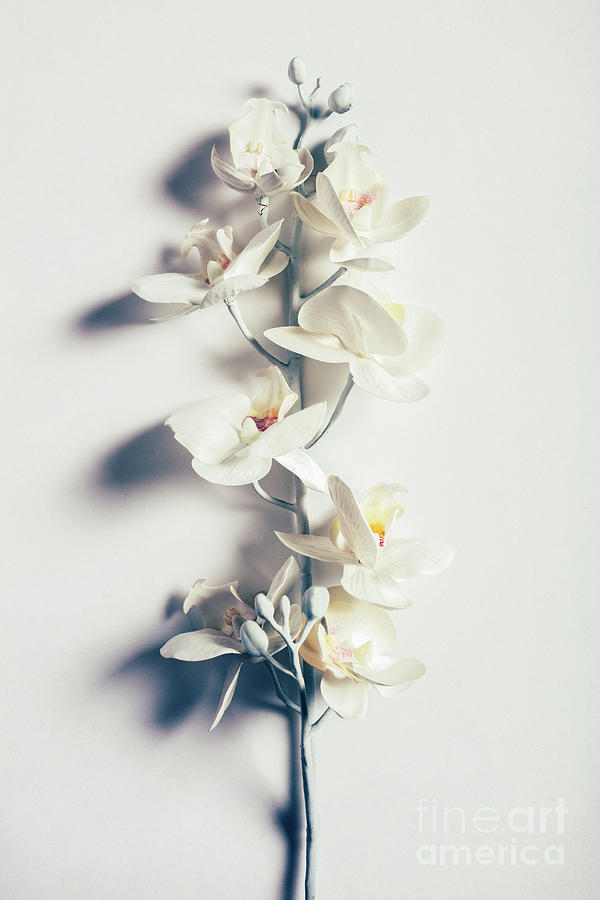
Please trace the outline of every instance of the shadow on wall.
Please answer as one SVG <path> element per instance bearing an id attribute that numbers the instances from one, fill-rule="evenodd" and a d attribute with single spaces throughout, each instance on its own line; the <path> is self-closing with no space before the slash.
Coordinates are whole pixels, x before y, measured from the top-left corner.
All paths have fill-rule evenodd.
<path id="1" fill-rule="evenodd" d="M 189 452 L 179 445 L 162 422 L 156 422 L 108 451 L 93 470 L 90 487 L 95 496 L 110 499 L 142 492 L 160 483 L 189 480 L 190 489 L 204 496 L 217 494 L 219 504 L 252 513 L 252 540 L 235 550 L 231 563 L 232 578 L 241 577 L 241 595 L 251 599 L 258 590 L 265 590 L 277 568 L 287 556 L 285 548 L 275 547 L 265 560 L 264 547 L 275 529 L 287 531 L 292 527 L 289 512 L 267 505 L 249 487 L 235 491 L 202 480 L 192 472 Z M 225 657 L 194 664 L 161 658 L 160 648 L 168 638 L 179 632 L 203 627 L 195 609 L 185 617 L 181 610 L 183 598 L 174 594 L 166 601 L 164 621 L 154 628 L 143 646 L 139 646 L 108 669 L 107 682 L 124 679 L 138 684 L 142 698 L 152 697 L 150 711 L 142 714 L 146 727 L 169 731 L 193 714 L 208 728 L 217 707 L 229 659 Z M 273 801 L 273 820 L 284 836 L 287 848 L 280 900 L 295 900 L 299 869 L 299 857 L 304 842 L 298 752 L 299 738 L 297 717 L 276 702 L 264 665 L 246 663 L 243 667 L 234 702 L 219 727 L 233 734 L 239 721 L 251 711 L 268 709 L 286 718 L 289 740 L 289 793 L 284 807 Z M 160 181 L 160 191 L 169 201 L 193 212 L 190 220 L 208 216 L 222 222 L 247 220 L 256 211 L 248 208 L 248 197 L 226 189 L 211 171 L 210 158 L 213 145 L 226 156 L 229 135 L 223 132 L 210 135 L 189 148 Z M 120 328 L 147 324 L 165 308 L 146 303 L 126 289 L 120 296 L 110 297 L 83 313 L 73 325 L 78 335 L 99 335 Z M 246 375 L 252 351 L 244 344 L 238 357 L 225 357 L 217 347 L 208 347 L 216 369 Z M 194 271 L 193 262 L 180 259 L 178 248 L 168 246 L 159 251 L 156 271 Z M 277 473 L 264 486 L 283 497 L 286 485 L 277 484 Z M 264 89 L 257 87 L 250 95 L 264 95 Z"/>

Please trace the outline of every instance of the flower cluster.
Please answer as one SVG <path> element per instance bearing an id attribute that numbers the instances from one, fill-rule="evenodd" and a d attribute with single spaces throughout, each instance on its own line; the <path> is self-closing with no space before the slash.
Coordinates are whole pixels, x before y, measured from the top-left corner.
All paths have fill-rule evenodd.
<path id="1" fill-rule="evenodd" d="M 163 656 L 198 662 L 226 654 L 233 657 L 212 728 L 219 722 L 234 694 L 243 661 L 266 663 L 279 699 L 314 726 L 317 720 L 306 671 L 321 672 L 320 689 L 325 706 L 344 718 L 359 718 L 366 712 L 368 684 L 385 697 L 400 693 L 425 673 L 421 661 L 391 656 L 397 637 L 391 613 L 411 605 L 404 588 L 408 579 L 441 572 L 452 561 L 453 549 L 444 542 L 404 536 L 401 497 L 406 488 L 396 482 L 374 484 L 359 499 L 337 473 L 326 476 L 310 450 L 334 422 L 354 385 L 377 397 L 396 403 L 418 401 L 430 392 L 422 374 L 443 348 L 444 324 L 434 312 L 398 299 L 398 289 L 385 283 L 394 267 L 389 249 L 423 220 L 429 209 L 429 198 L 415 195 L 398 201 L 368 160 L 372 151 L 359 141 L 356 125 L 340 127 L 325 144 L 325 167 L 316 174 L 313 156 L 302 144 L 309 124 L 350 110 L 354 95 L 348 83 L 331 90 L 326 107 L 318 101 L 320 79 L 311 94 L 305 95 L 307 65 L 297 57 L 290 63 L 289 78 L 297 86 L 303 124 L 295 142 L 287 130 L 292 115 L 284 104 L 264 98 L 247 100 L 242 117 L 229 127 L 230 162 L 213 150 L 210 164 L 225 186 L 256 199 L 260 229 L 244 246 L 236 245 L 232 225 L 210 227 L 206 217 L 190 228 L 181 246 L 181 257 L 197 252 L 199 273 L 170 272 L 138 279 L 132 289 L 146 301 L 170 304 L 169 318 L 220 304 L 230 312 L 244 336 L 272 365 L 256 374 L 262 386 L 254 396 L 243 391 L 206 397 L 173 412 L 166 421 L 177 440 L 191 453 L 193 470 L 202 478 L 221 485 L 252 485 L 262 498 L 295 514 L 299 530 L 274 534 L 294 554 L 279 569 L 265 593 L 241 597 L 238 581 L 210 588 L 205 578 L 195 583 L 184 603 L 184 613 L 195 607 L 204 627 L 173 636 L 162 649 Z M 246 326 L 235 298 L 242 292 L 255 291 L 288 268 L 287 323 L 267 329 L 264 337 L 289 354 L 285 361 L 274 356 Z M 329 418 L 325 401 L 306 406 L 302 394 L 301 358 L 348 366 L 348 382 Z M 299 237 L 302 224 L 322 236 L 335 271 L 314 289 L 303 295 L 299 283 Z M 328 492 L 335 511 L 327 537 L 310 531 L 306 502 L 306 489 Z M 260 483 L 275 462 L 295 475 L 296 502 L 271 497 Z M 311 558 L 341 567 L 340 582 L 327 587 L 310 584 Z M 288 193 L 295 225 L 291 230 L 285 218 L 268 225 L 269 198 Z M 282 675 L 296 682 L 297 699 L 281 681 Z M 290 668 L 276 657 L 287 650 Z"/>

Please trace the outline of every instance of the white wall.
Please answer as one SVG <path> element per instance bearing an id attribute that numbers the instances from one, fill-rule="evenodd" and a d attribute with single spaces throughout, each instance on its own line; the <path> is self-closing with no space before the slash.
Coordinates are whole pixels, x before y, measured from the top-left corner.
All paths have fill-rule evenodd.
<path id="1" fill-rule="evenodd" d="M 181 596 L 197 576 L 240 580 L 249 591 L 263 585 L 286 552 L 269 538 L 272 529 L 290 527 L 285 513 L 262 508 L 249 489 L 221 489 L 199 481 L 182 449 L 159 426 L 170 410 L 190 400 L 232 389 L 260 366 L 219 309 L 163 326 L 147 326 L 148 310 L 126 294 L 134 277 L 163 269 L 165 253 L 203 213 L 248 226 L 250 210 L 205 170 L 201 187 L 194 158 L 238 117 L 241 102 L 259 90 L 293 103 L 285 72 L 291 55 L 303 54 L 329 87 L 350 79 L 359 97 L 352 115 L 396 197 L 425 192 L 433 196 L 431 216 L 396 250 L 398 298 L 432 307 L 447 321 L 448 348 L 431 373 L 432 395 L 405 409 L 354 392 L 345 418 L 316 451 L 320 463 L 362 489 L 375 480 L 401 480 L 409 486 L 406 533 L 452 539 L 458 554 L 449 572 L 411 587 L 414 606 L 399 617 L 401 653 L 425 660 L 429 676 L 394 702 L 373 698 L 368 717 L 359 723 L 332 721 L 317 738 L 322 815 L 321 896 L 385 900 L 594 898 L 597 819 L 597 519 L 598 231 L 597 7 L 594 3 L 474 2 L 248 4 L 125 2 L 77 3 L 5 5 L 3 190 L 5 451 L 3 496 L 6 575 L 1 687 L 4 702 L 2 895 L 13 900 L 233 898 L 287 900 L 286 841 L 277 823 L 289 795 L 287 720 L 265 703 L 269 684 L 256 666 L 218 730 L 206 733 L 220 688 L 223 665 L 167 663 L 156 650 L 176 626 L 163 617 L 169 596 Z M 424 865 L 417 860 L 418 847 L 434 844 L 565 846 L 565 864 Z M 505 819 L 501 829 L 486 836 L 454 814 L 447 838 L 425 817 L 419 834 L 417 803 L 440 807 L 495 807 Z M 511 808 L 553 806 L 562 797 L 569 808 L 564 836 L 550 817 L 547 833 L 518 834 L 505 824 Z M 277 303 L 248 296 L 243 306 L 255 327 L 276 322 Z"/>

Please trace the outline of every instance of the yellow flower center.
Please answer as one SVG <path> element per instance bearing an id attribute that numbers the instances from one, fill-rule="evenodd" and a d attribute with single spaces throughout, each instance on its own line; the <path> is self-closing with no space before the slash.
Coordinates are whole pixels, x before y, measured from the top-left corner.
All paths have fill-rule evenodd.
<path id="1" fill-rule="evenodd" d="M 379 539 L 379 546 L 382 547 L 384 546 L 386 533 L 385 527 L 381 522 L 377 521 L 369 521 L 369 526 L 371 530 L 374 534 L 378 535 Z"/>
<path id="2" fill-rule="evenodd" d="M 374 202 L 376 194 L 375 188 L 369 188 L 366 192 L 362 192 L 354 188 L 345 188 L 339 192 L 339 197 L 342 204 L 347 215 L 352 218 L 365 206 L 371 205 Z"/>
<path id="3" fill-rule="evenodd" d="M 279 412 L 279 408 L 273 408 L 275 407 L 265 410 L 262 416 L 247 416 L 244 418 L 249 418 L 254 421 L 259 431 L 263 432 L 278 421 Z"/>

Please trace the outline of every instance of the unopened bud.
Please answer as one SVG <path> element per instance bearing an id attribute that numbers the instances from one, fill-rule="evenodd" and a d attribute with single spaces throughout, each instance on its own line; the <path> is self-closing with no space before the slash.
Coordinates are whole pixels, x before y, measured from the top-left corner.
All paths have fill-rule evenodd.
<path id="1" fill-rule="evenodd" d="M 249 620 L 244 622 L 240 629 L 240 639 L 246 653 L 253 657 L 263 657 L 267 650 L 269 642 L 268 637 L 255 620 Z"/>
<path id="2" fill-rule="evenodd" d="M 341 114 L 345 113 L 352 107 L 354 99 L 354 93 L 351 84 L 345 83 L 334 90 L 330 95 L 328 99 L 328 107 L 334 112 Z"/>
<path id="3" fill-rule="evenodd" d="M 291 82 L 297 85 L 301 85 L 307 80 L 307 65 L 304 59 L 300 57 L 294 57 L 290 62 L 288 68 L 288 76 Z"/>
<path id="4" fill-rule="evenodd" d="M 273 617 L 274 611 L 274 606 L 271 600 L 263 593 L 260 593 L 255 596 L 254 607 L 259 617 L 267 620 Z"/>
<path id="5" fill-rule="evenodd" d="M 290 601 L 287 595 L 282 595 L 280 602 L 280 610 L 284 621 L 288 619 L 290 614 Z"/>
<path id="6" fill-rule="evenodd" d="M 320 586 L 312 586 L 303 593 L 301 604 L 302 611 L 308 620 L 316 620 L 322 618 L 326 614 L 329 604 L 329 593 L 326 587 Z"/>

